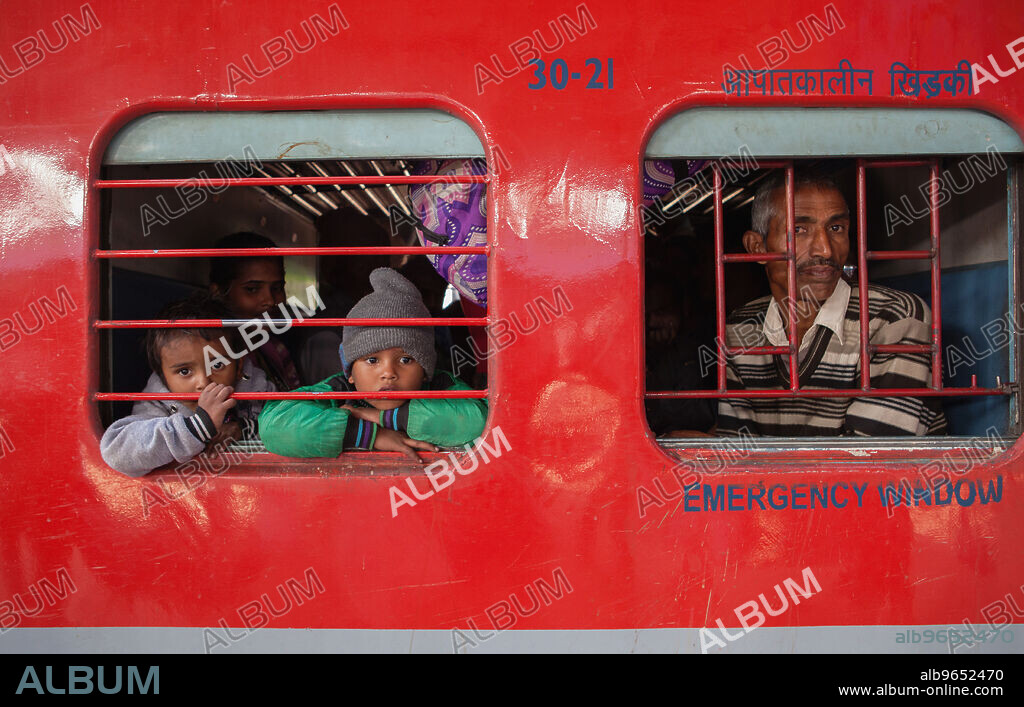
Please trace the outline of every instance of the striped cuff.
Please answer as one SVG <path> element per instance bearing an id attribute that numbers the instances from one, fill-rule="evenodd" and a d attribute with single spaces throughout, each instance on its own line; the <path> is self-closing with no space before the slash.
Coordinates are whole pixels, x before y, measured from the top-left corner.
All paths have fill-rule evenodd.
<path id="1" fill-rule="evenodd" d="M 216 436 L 217 432 L 216 427 L 208 413 L 203 408 L 196 406 L 195 414 L 185 419 L 186 425 L 191 434 L 204 444 L 209 442 Z"/>
<path id="2" fill-rule="evenodd" d="M 382 428 L 405 432 L 408 425 L 409 405 L 408 400 L 399 407 L 392 410 L 381 410 L 379 423 Z"/>
<path id="3" fill-rule="evenodd" d="M 378 425 L 361 419 L 349 416 L 343 443 L 343 449 L 361 449 L 372 450 L 378 430 Z"/>

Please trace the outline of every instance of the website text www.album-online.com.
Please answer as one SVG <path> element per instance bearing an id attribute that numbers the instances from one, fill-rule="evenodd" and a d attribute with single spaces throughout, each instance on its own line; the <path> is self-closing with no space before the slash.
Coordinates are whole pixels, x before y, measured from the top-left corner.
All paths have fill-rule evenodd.
<path id="1" fill-rule="evenodd" d="M 1001 682 L 1004 678 L 1004 671 L 1000 669 L 941 669 L 931 668 L 920 673 L 919 681 L 925 684 L 921 686 L 911 685 L 895 685 L 891 683 L 875 686 L 837 686 L 839 695 L 882 696 L 903 696 L 912 695 L 943 696 L 968 695 L 1004 695 L 1003 686 L 986 684 L 992 682 Z M 926 684 L 939 681 L 942 684 Z"/>

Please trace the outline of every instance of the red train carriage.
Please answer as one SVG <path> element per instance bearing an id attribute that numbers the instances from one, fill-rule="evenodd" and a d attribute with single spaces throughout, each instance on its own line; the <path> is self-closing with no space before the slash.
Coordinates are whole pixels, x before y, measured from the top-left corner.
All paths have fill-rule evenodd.
<path id="1" fill-rule="evenodd" d="M 926 651 L 1019 652 L 1024 644 L 1024 572 L 1019 431 L 1020 169 L 1024 44 L 1014 3 L 818 3 L 624 5 L 603 0 L 494 8 L 459 2 L 437 13 L 416 2 L 379 5 L 184 2 L 123 5 L 94 0 L 84 4 L 45 2 L 5 7 L 0 40 L 0 349 L 4 378 L 0 417 L 0 505 L 5 526 L 0 551 L 1 650 L 421 650 Z M 420 455 L 428 467 L 387 452 L 345 453 L 338 459 L 291 460 L 250 445 L 132 479 L 111 470 L 99 456 L 102 429 L 139 397 L 146 373 L 136 347 L 139 330 L 180 325 L 155 318 L 162 303 L 205 285 L 204 262 L 216 237 L 238 230 L 270 234 L 287 258 L 289 295 L 331 283 L 328 268 L 374 259 L 421 268 L 425 291 L 444 309 L 457 292 L 426 266 L 426 254 L 486 258 L 486 306 L 431 320 L 444 336 L 475 331 L 476 352 L 462 374 L 484 385 L 459 395 L 487 398 L 490 413 L 482 442 L 470 451 Z M 913 350 L 931 357 L 929 389 L 877 391 L 865 375 L 852 397 L 936 396 L 944 401 L 950 434 L 925 438 L 659 438 L 645 416 L 645 402 L 725 398 L 725 315 L 765 289 L 759 267 L 739 244 L 760 178 L 833 159 L 851 184 L 853 284 L 877 281 L 920 294 L 931 307 L 932 341 Z M 449 180 L 487 188 L 486 246 L 415 240 L 407 190 L 436 178 L 413 171 L 426 161 L 485 160 L 487 173 Z M 658 389 L 645 374 L 645 292 L 658 270 L 688 303 L 682 329 L 708 324 L 698 363 L 712 382 L 699 390 Z M 669 193 L 644 204 L 645 163 L 670 166 Z M 787 388 L 747 396 L 815 397 L 793 376 Z M 312 316 L 295 328 L 330 330 L 345 319 Z M 796 341 L 775 350 L 796 371 Z"/>

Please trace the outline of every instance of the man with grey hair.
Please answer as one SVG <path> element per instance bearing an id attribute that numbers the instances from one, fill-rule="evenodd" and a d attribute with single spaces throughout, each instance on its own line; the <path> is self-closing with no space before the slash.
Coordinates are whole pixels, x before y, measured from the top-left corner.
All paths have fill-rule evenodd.
<path id="1" fill-rule="evenodd" d="M 727 321 L 726 344 L 734 348 L 788 346 L 790 326 L 797 331 L 799 384 L 802 389 L 860 389 L 860 291 L 840 278 L 850 250 L 850 212 L 844 197 L 831 177 L 806 172 L 794 174 L 794 231 L 796 270 L 796 319 L 789 323 L 787 261 L 764 261 L 771 295 L 757 299 L 731 313 Z M 874 397 L 840 398 L 800 398 L 721 399 L 717 432 L 733 436 L 744 428 L 762 436 L 857 436 L 945 434 L 946 422 L 938 398 Z M 868 290 L 870 344 L 930 344 L 930 309 L 919 296 L 872 284 Z M 752 228 L 742 236 L 747 253 L 786 253 L 786 207 L 784 174 L 776 173 L 759 188 L 752 209 Z M 788 357 L 742 353 L 726 358 L 728 389 L 789 389 Z M 929 353 L 875 353 L 869 363 L 872 388 L 927 387 L 931 374 Z"/>

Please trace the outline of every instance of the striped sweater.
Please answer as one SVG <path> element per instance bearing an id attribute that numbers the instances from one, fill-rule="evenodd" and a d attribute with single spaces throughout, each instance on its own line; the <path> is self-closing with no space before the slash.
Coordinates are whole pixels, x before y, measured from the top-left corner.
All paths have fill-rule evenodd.
<path id="1" fill-rule="evenodd" d="M 863 398 L 722 399 L 719 404 L 718 433 L 734 437 L 744 427 L 756 434 L 768 436 L 876 436 L 946 434 L 946 422 L 939 398 L 882 397 Z M 853 286 L 843 322 L 842 344 L 830 329 L 820 325 L 811 326 L 802 343 L 799 370 L 799 387 L 813 389 L 860 389 L 859 288 Z M 930 310 L 919 296 L 872 284 L 869 288 L 869 337 L 871 344 L 930 344 Z M 788 356 L 740 355 L 727 357 L 727 385 L 730 390 L 755 389 L 789 389 Z M 925 353 L 875 354 L 869 364 L 872 388 L 927 387 L 931 376 L 930 354 Z M 772 296 L 767 296 L 751 302 L 731 313 L 727 321 L 726 338 L 729 347 L 771 346 L 762 329 Z"/>

